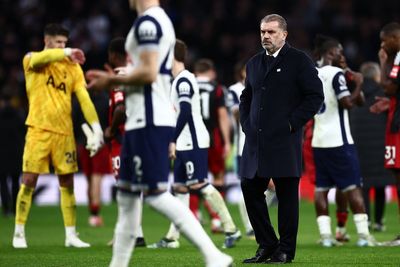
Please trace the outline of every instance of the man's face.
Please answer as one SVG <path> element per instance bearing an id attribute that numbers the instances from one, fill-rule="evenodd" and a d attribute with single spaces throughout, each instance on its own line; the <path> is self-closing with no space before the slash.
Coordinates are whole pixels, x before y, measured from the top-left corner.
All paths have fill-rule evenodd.
<path id="1" fill-rule="evenodd" d="M 380 34 L 381 44 L 381 48 L 386 51 L 387 54 L 392 55 L 396 53 L 400 48 L 400 34 L 392 34 L 386 33 L 386 34 L 382 32 Z"/>
<path id="2" fill-rule="evenodd" d="M 344 55 L 343 49 L 342 45 L 337 46 L 339 47 L 333 48 L 331 49 L 334 50 L 330 53 L 332 53 L 332 65 L 343 69 L 347 68 L 347 64 L 346 59 Z"/>
<path id="3" fill-rule="evenodd" d="M 65 36 L 61 35 L 49 36 L 51 35 L 46 35 L 44 39 L 46 49 L 47 48 L 65 48 L 68 40 L 69 39 Z"/>
<path id="4" fill-rule="evenodd" d="M 276 21 L 271 21 L 269 22 L 262 22 L 260 26 L 260 29 L 261 43 L 264 49 L 266 49 L 270 54 L 275 52 L 284 45 L 286 37 L 287 37 L 287 31 L 283 31 L 279 26 L 279 23 Z"/>

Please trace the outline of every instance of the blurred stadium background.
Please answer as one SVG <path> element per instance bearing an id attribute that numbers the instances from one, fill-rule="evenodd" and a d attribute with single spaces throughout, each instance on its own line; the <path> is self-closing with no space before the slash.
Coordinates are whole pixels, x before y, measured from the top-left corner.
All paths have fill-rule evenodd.
<path id="1" fill-rule="evenodd" d="M 289 28 L 289 43 L 312 54 L 314 35 L 321 33 L 336 37 L 342 42 L 349 66 L 356 71 L 364 61 L 377 61 L 377 52 L 379 48 L 379 29 L 386 23 L 400 20 L 400 1 L 396 0 L 375 1 L 371 0 L 268 0 L 205 0 L 201 1 L 189 0 L 160 0 L 174 24 L 177 37 L 186 41 L 190 49 L 189 62 L 189 69 L 195 60 L 206 56 L 214 61 L 218 71 L 218 80 L 227 86 L 234 83 L 233 66 L 238 60 L 245 60 L 261 49 L 258 31 L 259 20 L 268 13 L 279 13 L 287 19 Z M 87 60 L 83 68 L 102 68 L 107 59 L 107 46 L 110 40 L 117 36 L 126 36 L 136 16 L 129 8 L 127 0 L 101 0 L 97 1 L 89 0 L 1 0 L 0 8 L 0 91 L 12 96 L 13 105 L 19 107 L 22 119 L 27 115 L 27 105 L 21 57 L 28 51 L 37 51 L 43 49 L 42 32 L 45 24 L 51 22 L 63 23 L 71 31 L 69 46 L 82 48 L 86 54 Z M 384 184 L 393 183 L 394 179 L 384 179 Z M 305 195 L 313 195 L 306 186 Z"/>
<path id="2" fill-rule="evenodd" d="M 400 0 L 394 0 L 203 0 L 160 0 L 174 24 L 177 37 L 186 41 L 189 47 L 189 70 L 195 60 L 205 57 L 212 59 L 217 67 L 220 82 L 228 86 L 234 82 L 233 67 L 237 61 L 247 59 L 261 49 L 258 31 L 259 21 L 265 14 L 276 13 L 283 15 L 288 20 L 289 32 L 288 41 L 294 46 L 311 54 L 315 34 L 322 33 L 336 37 L 341 41 L 350 67 L 356 71 L 364 61 L 378 61 L 377 54 L 379 47 L 379 30 L 386 23 L 400 20 Z M 102 68 L 107 59 L 107 45 L 112 38 L 126 35 L 130 28 L 136 15 L 129 7 L 127 0 L 0 0 L 0 91 L 11 96 L 13 105 L 19 108 L 22 119 L 27 115 L 27 104 L 22 65 L 22 56 L 29 51 L 37 51 L 43 48 L 42 33 L 45 24 L 49 22 L 61 22 L 71 31 L 69 46 L 82 48 L 86 52 L 87 61 L 82 68 Z M 319 248 L 315 243 L 318 233 L 314 220 L 311 204 L 307 203 L 303 218 L 307 217 L 307 223 L 300 224 L 303 228 L 300 236 L 307 236 L 301 240 L 299 259 L 306 267 L 319 261 L 316 255 L 324 255 L 320 266 L 328 266 L 333 254 Z M 356 265 L 362 266 L 373 265 L 398 266 L 399 258 L 394 249 L 388 251 L 368 249 L 368 257 L 352 249 L 342 250 L 347 255 L 359 253 L 359 257 L 337 258 L 337 266 Z M 10 245 L 13 221 L 1 219 L 0 228 L 1 233 L 0 251 L 7 245 L 6 253 L 0 253 L 0 266 L 20 266 L 22 255 L 12 251 Z M 58 202 L 57 180 L 49 174 L 39 180 L 37 204 L 52 204 Z M 108 223 L 107 233 L 95 245 L 102 250 L 101 259 L 98 263 L 105 264 L 112 253 L 103 245 L 112 235 L 113 216 Z M 377 237 L 381 240 L 391 238 L 398 229 L 398 225 L 395 204 L 390 204 L 388 211 L 390 233 Z M 53 259 L 43 250 L 34 250 L 34 255 L 25 256 L 24 266 L 40 266 L 33 260 L 37 258 L 36 252 L 42 253 L 39 259 L 49 259 L 43 266 L 56 266 Z M 65 254 L 65 264 L 59 263 L 57 266 L 99 266 L 82 255 L 79 264 L 71 254 Z M 78 174 L 75 179 L 78 204 L 86 202 L 86 182 L 82 175 Z M 33 229 L 40 229 L 37 233 L 32 230 L 32 239 L 38 245 L 42 244 L 43 229 L 40 215 L 33 215 Z M 104 179 L 104 202 L 111 202 L 111 185 L 114 179 L 110 176 Z M 56 214 L 50 219 L 57 229 L 57 241 L 52 241 L 51 246 L 61 246 L 61 221 L 53 218 L 60 215 Z M 253 242 L 244 242 L 250 248 L 243 251 L 238 248 L 233 252 L 241 258 L 254 251 Z M 303 178 L 302 191 L 303 197 L 312 199 L 312 189 Z M 99 238 L 98 233 L 84 226 L 83 232 L 91 241 Z M 163 223 L 149 241 L 156 241 L 160 234 L 166 230 L 167 222 Z M 85 210 L 80 207 L 80 225 L 86 225 Z M 165 265 L 160 260 L 168 260 L 171 256 L 162 254 L 158 265 Z M 105 208 L 112 217 L 115 213 L 116 207 Z M 146 264 L 146 254 L 142 257 L 141 266 L 154 266 Z M 387 196 L 395 195 L 393 189 L 387 188 Z M 235 177 L 228 176 L 229 182 L 236 183 Z M 45 209 L 43 213 L 50 214 L 56 211 Z M 199 258 L 194 249 L 189 255 Z M 393 183 L 394 179 L 386 180 L 387 184 Z M 53 253 L 64 253 L 57 250 Z M 34 210 L 32 215 L 40 211 Z M 7 253 L 10 257 L 4 258 Z"/>

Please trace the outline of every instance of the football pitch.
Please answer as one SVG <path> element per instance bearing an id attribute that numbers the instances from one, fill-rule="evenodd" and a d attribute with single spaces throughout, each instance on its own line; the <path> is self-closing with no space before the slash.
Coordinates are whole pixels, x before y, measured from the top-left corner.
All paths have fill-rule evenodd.
<path id="1" fill-rule="evenodd" d="M 0 266 L 5 267 L 17 266 L 22 267 L 34 266 L 39 267 L 78 267 L 107 266 L 111 258 L 111 248 L 106 245 L 111 238 L 116 217 L 116 205 L 103 206 L 102 213 L 105 222 L 105 226 L 98 228 L 89 227 L 87 222 L 88 214 L 86 207 L 78 205 L 78 215 L 77 228 L 83 241 L 91 243 L 92 247 L 87 249 L 64 248 L 64 229 L 60 209 L 56 206 L 46 207 L 33 205 L 26 229 L 28 248 L 17 250 L 12 248 L 11 243 L 14 224 L 14 218 L 0 218 Z M 313 203 L 302 201 L 300 209 L 300 223 L 297 252 L 295 261 L 289 266 L 400 266 L 400 247 L 387 247 L 359 248 L 355 245 L 357 237 L 351 215 L 347 225 L 352 241 L 340 247 L 322 248 L 316 242 L 319 238 L 315 217 Z M 130 266 L 204 266 L 200 253 L 183 238 L 180 239 L 181 247 L 177 249 L 158 249 L 136 248 Z M 143 216 L 143 225 L 146 242 L 149 244 L 157 241 L 167 232 L 169 224 L 166 219 L 145 205 Z M 396 203 L 388 203 L 385 214 L 387 230 L 382 233 L 373 233 L 378 241 L 391 240 L 396 234 L 400 233 L 400 228 Z M 244 236 L 237 246 L 224 252 L 234 257 L 235 266 L 250 266 L 241 263 L 244 258 L 253 256 L 257 247 L 255 241 L 249 239 Z M 244 231 L 240 220 L 237 205 L 228 205 L 237 225 Z M 212 234 L 211 239 L 220 247 L 223 242 L 224 236 L 220 234 Z M 271 209 L 271 219 L 276 223 L 276 206 Z M 333 215 L 335 207 L 331 205 L 330 209 L 333 225 L 336 221 Z M 209 223 L 206 219 L 203 226 L 209 232 Z"/>

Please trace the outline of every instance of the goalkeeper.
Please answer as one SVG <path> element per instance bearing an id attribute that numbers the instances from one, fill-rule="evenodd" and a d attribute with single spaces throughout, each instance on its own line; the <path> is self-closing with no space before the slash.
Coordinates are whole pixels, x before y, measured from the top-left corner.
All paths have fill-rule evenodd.
<path id="1" fill-rule="evenodd" d="M 66 233 L 65 246 L 82 248 L 91 246 L 78 238 L 76 231 L 76 208 L 73 181 L 73 175 L 78 169 L 71 111 L 71 95 L 75 94 L 83 111 L 86 120 L 91 127 L 88 132 L 90 136 L 87 141 L 87 148 L 93 156 L 103 144 L 103 135 L 96 112 L 86 89 L 86 84 L 82 70 L 79 64 L 83 64 L 85 60 L 83 51 L 76 48 L 66 48 L 69 32 L 58 24 L 48 24 L 44 31 L 44 50 L 39 52 L 31 52 L 24 56 L 23 63 L 27 95 L 29 102 L 29 113 L 26 121 L 27 131 L 23 159 L 23 170 L 22 183 L 17 197 L 15 227 L 13 242 L 13 248 L 27 248 L 27 243 L 25 237 L 25 226 L 31 206 L 32 196 L 40 173 L 48 173 L 50 164 L 54 167 L 54 171 L 58 175 L 60 188 L 61 208 Z"/>

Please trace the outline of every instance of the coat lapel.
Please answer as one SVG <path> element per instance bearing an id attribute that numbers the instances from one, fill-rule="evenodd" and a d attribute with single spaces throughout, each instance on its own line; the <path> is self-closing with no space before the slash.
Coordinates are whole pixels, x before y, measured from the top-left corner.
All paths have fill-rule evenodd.
<path id="1" fill-rule="evenodd" d="M 284 45 L 275 59 L 272 63 L 272 65 L 268 67 L 264 76 L 264 80 L 265 79 L 274 67 L 279 64 L 279 63 L 283 58 L 287 51 L 289 50 L 290 46 L 288 43 L 284 43 L 286 44 Z M 266 59 L 266 56 L 265 57 Z"/>

